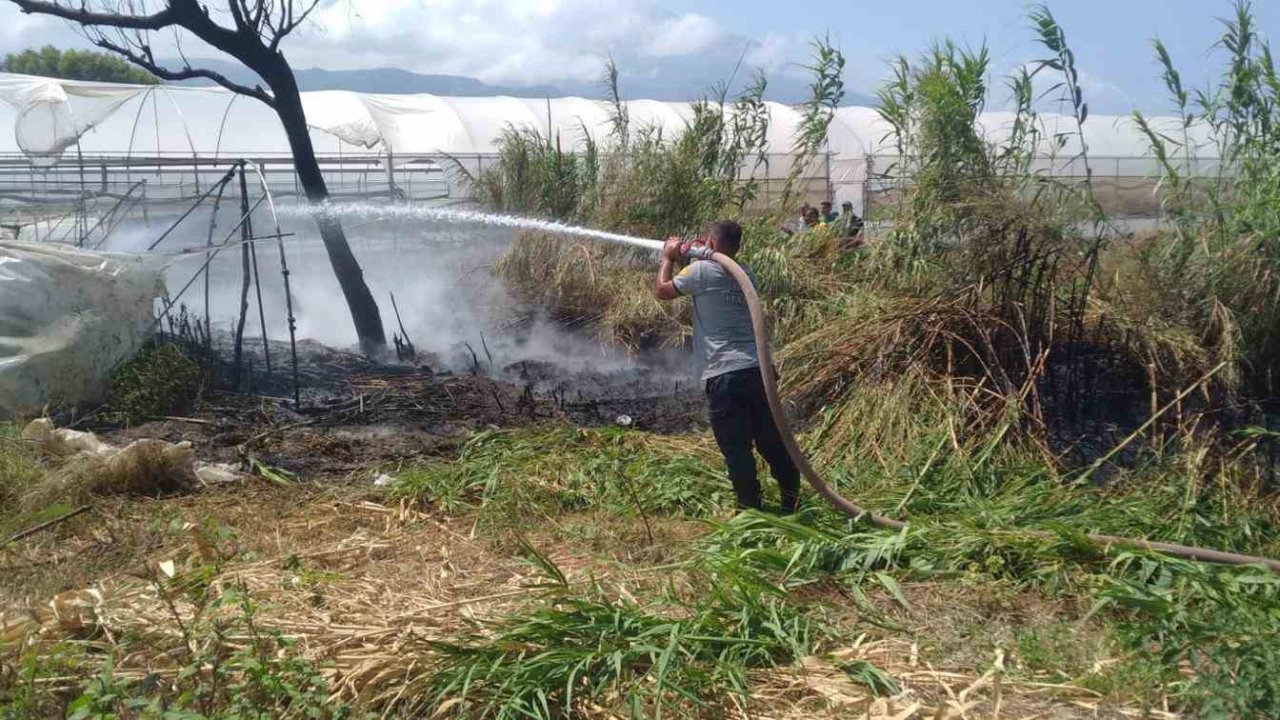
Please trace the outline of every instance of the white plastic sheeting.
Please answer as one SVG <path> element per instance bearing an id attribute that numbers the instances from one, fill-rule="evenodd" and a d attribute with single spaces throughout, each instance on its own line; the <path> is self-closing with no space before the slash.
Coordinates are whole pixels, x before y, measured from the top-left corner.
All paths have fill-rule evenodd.
<path id="1" fill-rule="evenodd" d="M 0 97 L 9 107 L 0 107 L 0 153 L 24 152 L 31 158 L 52 158 L 76 142 L 79 135 L 83 152 L 112 154 L 230 156 L 287 155 L 290 147 L 274 113 L 262 103 L 216 88 L 87 83 L 0 73 Z M 581 147 L 584 133 L 601 140 L 611 131 L 609 107 L 603 102 L 580 98 L 449 97 L 430 95 L 376 95 L 341 91 L 303 92 L 302 97 L 317 150 L 323 153 L 383 147 L 399 155 L 492 155 L 501 132 L 508 127 L 536 129 L 557 137 L 566 151 Z M 891 128 L 872 107 L 839 107 L 828 133 L 828 151 L 838 158 L 895 153 Z M 1084 133 L 1090 154 L 1096 157 L 1141 157 L 1149 155 L 1148 144 L 1130 117 L 1096 116 L 1086 121 Z M 693 115 L 690 103 L 637 100 L 626 102 L 632 128 L 655 127 L 669 137 L 681 130 Z M 802 116 L 793 107 L 767 102 L 770 119 L 768 138 L 771 153 L 790 152 Z M 1064 148 L 1053 147 L 1055 134 L 1075 132 L 1073 118 L 1042 114 L 1044 153 L 1068 159 L 1080 151 L 1079 139 L 1072 135 Z M 1008 133 L 1014 116 L 1006 112 L 990 112 L 979 117 L 978 126 L 985 137 L 995 142 Z M 1181 140 L 1183 130 L 1177 118 L 1152 118 L 1156 129 Z M 1197 126 L 1189 130 L 1193 143 L 1204 144 L 1207 129 Z M 1094 171 L 1107 174 L 1105 164 Z"/>
<path id="2" fill-rule="evenodd" d="M 371 149 L 381 144 L 381 133 L 360 95 L 346 91 L 319 91 L 302 94 L 303 106 L 310 126 L 334 136 L 348 144 Z M 244 102 L 260 103 L 250 98 L 240 98 Z M 233 133 L 238 132 L 238 128 L 233 128 Z"/>
<path id="3" fill-rule="evenodd" d="M 162 294 L 162 260 L 154 257 L 97 253 L 47 244 L 0 242 L 0 418 L 37 413 L 48 403 L 76 404 L 101 399 L 110 372 L 152 335 L 155 298 Z"/>
<path id="4" fill-rule="evenodd" d="M 12 121 L 14 141 L 20 150 L 38 164 L 51 164 L 82 135 L 93 128 L 142 91 L 142 87 L 89 82 L 57 81 L 20 75 L 0 74 L 0 98 L 16 112 Z"/>

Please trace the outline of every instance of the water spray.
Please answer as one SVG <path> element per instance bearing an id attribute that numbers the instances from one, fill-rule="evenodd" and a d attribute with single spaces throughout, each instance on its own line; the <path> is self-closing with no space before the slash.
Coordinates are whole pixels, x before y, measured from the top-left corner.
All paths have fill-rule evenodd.
<path id="1" fill-rule="evenodd" d="M 661 241 L 602 231 L 551 221 L 465 209 L 404 204 L 388 205 L 369 203 L 326 203 L 319 205 L 281 206 L 278 210 L 280 215 L 306 216 L 327 215 L 347 218 L 379 221 L 392 220 L 432 221 L 534 231 L 565 237 L 574 237 L 608 242 L 644 250 L 660 252 L 663 246 Z"/>

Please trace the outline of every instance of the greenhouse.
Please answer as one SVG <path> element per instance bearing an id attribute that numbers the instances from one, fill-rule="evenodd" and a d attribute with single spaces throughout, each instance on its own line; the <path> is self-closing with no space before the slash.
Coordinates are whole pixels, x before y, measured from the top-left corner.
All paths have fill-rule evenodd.
<path id="1" fill-rule="evenodd" d="M 145 176 L 148 198 L 191 196 L 222 174 L 219 164 L 248 157 L 266 165 L 273 182 L 284 190 L 293 183 L 286 137 L 274 112 L 257 101 L 219 88 L 119 85 L 0 73 L 0 163 L 5 177 L 0 189 L 6 199 L 39 200 L 74 191 L 124 194 Z M 580 149 L 587 135 L 602 141 L 612 132 L 611 109 L 606 102 L 581 98 L 447 97 L 431 95 L 379 95 L 340 91 L 302 92 L 312 139 L 336 195 L 393 193 L 417 199 L 467 196 L 465 179 L 484 169 L 496 155 L 498 138 L 506 128 L 530 129 L 556 139 L 566 151 Z M 1092 116 L 1082 129 L 1089 157 L 1087 174 L 1073 118 L 1042 113 L 1042 155 L 1038 169 L 1053 176 L 1113 178 L 1115 199 L 1122 206 L 1135 189 L 1148 200 L 1158 167 L 1132 117 Z M 836 109 L 823 155 L 806 172 L 805 194 L 868 207 L 894 170 L 896 152 L 890 127 L 873 107 L 843 107 Z M 769 102 L 768 162 L 755 173 L 766 189 L 790 172 L 789 154 L 802 118 L 800 110 Z M 691 103 L 633 100 L 625 103 L 631 128 L 651 128 L 674 137 L 694 115 Z M 1009 132 L 1013 113 L 988 111 L 977 119 L 982 133 L 994 142 Z M 1190 141 L 1200 146 L 1197 172 L 1212 171 L 1214 151 L 1192 127 Z M 1182 136 L 1181 122 L 1173 118 L 1154 118 L 1155 130 Z M 1145 206 L 1122 214 L 1141 215 L 1156 208 Z"/>

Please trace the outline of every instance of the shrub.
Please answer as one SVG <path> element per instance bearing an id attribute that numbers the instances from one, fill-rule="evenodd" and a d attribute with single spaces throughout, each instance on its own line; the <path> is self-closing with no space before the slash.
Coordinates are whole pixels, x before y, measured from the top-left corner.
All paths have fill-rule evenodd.
<path id="1" fill-rule="evenodd" d="M 162 416 L 183 414 L 191 409 L 198 398 L 205 381 L 205 373 L 176 343 L 156 342 L 146 346 L 133 358 L 116 369 L 109 380 L 106 404 L 109 413 L 123 423 L 135 424 Z"/>
<path id="2" fill-rule="evenodd" d="M 1124 622 L 1118 624 L 1121 638 L 1142 656 L 1156 659 L 1165 670 L 1165 680 L 1178 690 L 1182 706 L 1199 717 L 1219 718 L 1242 717 L 1280 717 L 1280 680 L 1273 670 L 1280 662 L 1280 644 L 1276 638 L 1276 626 L 1280 611 L 1280 577 L 1263 569 L 1224 569 L 1176 560 L 1121 557 L 1116 566 L 1126 571 L 1121 578 L 1112 578 L 1101 596 L 1100 607 L 1113 607 L 1125 613 Z M 1180 672 L 1184 665 L 1194 672 L 1188 679 Z"/>

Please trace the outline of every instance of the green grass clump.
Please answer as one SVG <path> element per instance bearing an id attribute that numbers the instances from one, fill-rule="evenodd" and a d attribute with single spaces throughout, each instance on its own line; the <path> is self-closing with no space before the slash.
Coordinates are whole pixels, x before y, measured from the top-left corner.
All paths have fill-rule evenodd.
<path id="1" fill-rule="evenodd" d="M 618 697 L 617 706 L 629 709 L 636 716 L 660 716 L 662 706 L 706 707 L 728 693 L 745 694 L 749 684 L 745 674 L 752 668 L 773 667 L 809 655 L 818 629 L 815 622 L 780 598 L 731 592 L 708 598 L 700 609 L 669 601 L 646 606 L 569 597 L 549 607 L 497 623 L 489 633 L 464 642 L 436 644 L 442 663 L 425 690 L 435 705 L 454 697 L 479 716 L 499 718 L 554 718 L 570 716 L 586 702 Z"/>
<path id="2" fill-rule="evenodd" d="M 1098 606 L 1118 612 L 1117 634 L 1140 656 L 1154 662 L 1163 669 L 1163 679 L 1185 705 L 1196 709 L 1200 717 L 1280 717 L 1280 679 L 1273 670 L 1280 664 L 1280 641 L 1276 640 L 1280 620 L 1280 575 L 1261 569 L 1224 568 L 1172 559 L 1125 556 L 1118 559 L 1116 577 L 1109 577 Z M 1195 672 L 1189 679 L 1181 673 L 1184 666 Z"/>
<path id="3" fill-rule="evenodd" d="M 704 438 L 672 438 L 613 428 L 589 429 L 555 426 L 480 433 L 469 440 L 456 460 L 436 460 L 400 470 L 395 492 L 454 512 L 478 506 L 487 522 L 503 524 L 537 521 L 543 514 L 567 512 L 591 507 L 612 509 L 625 516 L 635 512 L 707 516 L 724 506 L 731 494 L 713 445 Z"/>
<path id="4" fill-rule="evenodd" d="M 749 670 L 785 665 L 815 653 L 820 643 L 838 635 L 822 618 L 821 608 L 795 602 L 784 589 L 750 570 L 703 573 L 695 569 L 683 594 L 672 585 L 654 600 L 610 599 L 598 585 L 576 595 L 561 570 L 526 546 L 548 581 L 540 586 L 549 592 L 535 608 L 485 625 L 475 635 L 457 640 L 431 643 L 435 666 L 412 686 L 425 709 L 453 708 L 468 716 L 503 718 L 553 718 L 573 716 L 594 704 L 603 704 L 636 717 L 662 717 L 665 710 L 683 716 L 715 711 L 729 694 L 749 696 Z M 873 677 L 893 683 L 877 669 L 868 665 Z"/>
<path id="5" fill-rule="evenodd" d="M 196 401 L 204 383 L 204 374 L 199 365 L 176 344 L 157 341 L 146 346 L 134 357 L 115 370 L 109 380 L 106 404 L 109 413 L 123 423 L 135 424 L 166 415 L 180 415 L 190 410 Z"/>

